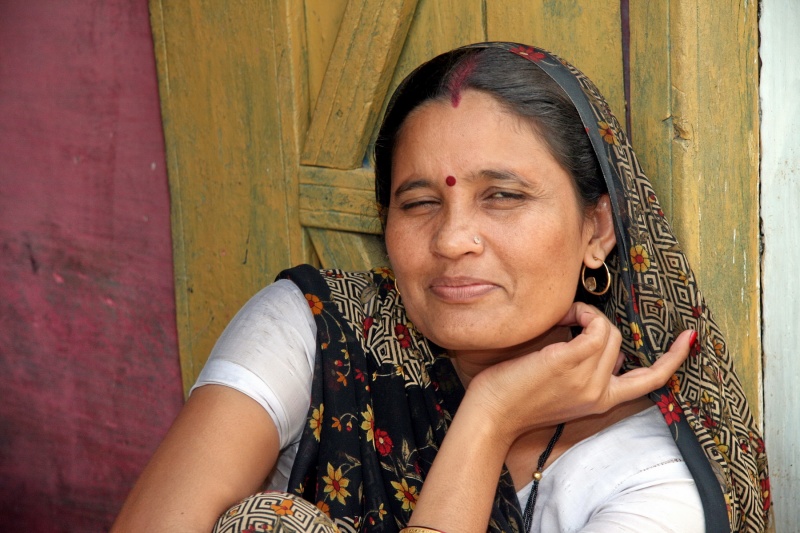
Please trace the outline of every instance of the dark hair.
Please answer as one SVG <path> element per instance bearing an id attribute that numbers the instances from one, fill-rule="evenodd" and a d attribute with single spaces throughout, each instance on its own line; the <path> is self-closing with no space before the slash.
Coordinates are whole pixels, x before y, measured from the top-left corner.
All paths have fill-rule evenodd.
<path id="1" fill-rule="evenodd" d="M 577 110 L 567 95 L 554 80 L 531 61 L 501 48 L 462 48 L 441 55 L 422 65 L 405 80 L 391 101 L 375 144 L 376 199 L 381 211 L 382 223 L 390 201 L 392 158 L 395 143 L 405 120 L 412 111 L 427 101 L 436 100 L 452 101 L 456 106 L 462 90 L 469 89 L 481 91 L 493 96 L 512 113 L 527 120 L 535 131 L 539 133 L 553 156 L 572 178 L 582 207 L 593 207 L 607 190 L 590 141 Z"/>

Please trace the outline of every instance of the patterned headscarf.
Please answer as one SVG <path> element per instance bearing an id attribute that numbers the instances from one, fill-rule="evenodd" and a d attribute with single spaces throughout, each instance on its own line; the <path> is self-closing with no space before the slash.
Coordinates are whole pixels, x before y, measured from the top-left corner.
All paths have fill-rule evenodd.
<path id="1" fill-rule="evenodd" d="M 694 276 L 625 135 L 597 88 L 576 68 L 544 50 L 514 43 L 481 43 L 446 53 L 419 67 L 400 84 L 388 106 L 382 130 L 397 129 L 412 108 L 436 93 L 429 80 L 431 69 L 453 64 L 465 51 L 496 47 L 538 66 L 560 86 L 575 106 L 594 149 L 611 201 L 618 250 L 608 258 L 613 283 L 604 310 L 622 332 L 627 368 L 650 365 L 668 350 L 676 335 L 688 328 L 698 332 L 698 339 L 685 363 L 665 387 L 652 393 L 698 486 L 704 508 L 707 531 L 763 532 L 770 504 L 768 472 L 764 444 L 751 413 L 723 337 L 703 299 Z M 330 514 L 342 530 L 396 531 L 407 519 L 463 391 L 448 360 L 416 332 L 403 311 L 390 270 L 379 268 L 370 273 L 317 272 L 309 266 L 283 272 L 303 290 L 317 322 L 319 347 L 308 420 L 288 487 Z M 490 523 L 490 531 L 506 531 L 519 527 L 520 513 L 509 474 L 503 471 Z M 376 175 L 391 174 L 391 146 L 376 144 Z M 388 205 L 386 183 L 378 178 L 375 189 L 380 205 Z"/>

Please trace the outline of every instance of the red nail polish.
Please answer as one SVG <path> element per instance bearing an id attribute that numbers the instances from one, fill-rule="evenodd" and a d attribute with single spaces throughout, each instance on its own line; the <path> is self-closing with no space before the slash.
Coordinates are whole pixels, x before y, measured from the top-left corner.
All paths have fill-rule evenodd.
<path id="1" fill-rule="evenodd" d="M 690 337 L 690 348 L 694 348 L 695 345 L 697 340 L 698 335 L 697 331 L 693 331 Z"/>

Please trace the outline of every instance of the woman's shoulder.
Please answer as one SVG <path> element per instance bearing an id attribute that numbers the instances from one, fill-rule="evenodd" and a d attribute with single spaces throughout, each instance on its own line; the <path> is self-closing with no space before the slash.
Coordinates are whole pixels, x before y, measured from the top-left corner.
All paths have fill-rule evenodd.
<path id="1" fill-rule="evenodd" d="M 537 505 L 543 530 L 579 531 L 591 524 L 598 531 L 609 525 L 626 524 L 624 531 L 703 531 L 703 513 L 698 491 L 691 475 L 658 408 L 653 406 L 616 423 L 577 444 L 563 454 L 546 470 L 540 498 L 541 506 Z M 683 524 L 676 529 L 662 528 L 679 523 Z"/>
<path id="2" fill-rule="evenodd" d="M 551 465 L 552 471 L 575 470 L 575 468 L 589 467 L 593 471 L 603 471 L 604 477 L 616 483 L 626 477 L 641 471 L 649 470 L 658 465 L 674 462 L 683 464 L 683 458 L 657 406 L 652 406 L 617 422 L 576 444 Z"/>

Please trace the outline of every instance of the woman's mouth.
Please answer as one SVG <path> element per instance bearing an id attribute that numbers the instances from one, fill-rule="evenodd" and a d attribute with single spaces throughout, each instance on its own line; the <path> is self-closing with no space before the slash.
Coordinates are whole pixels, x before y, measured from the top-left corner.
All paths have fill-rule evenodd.
<path id="1" fill-rule="evenodd" d="M 440 299 L 448 303 L 469 303 L 499 288 L 496 284 L 489 281 L 477 278 L 467 277 L 440 277 L 432 280 L 429 286 L 430 291 Z"/>

